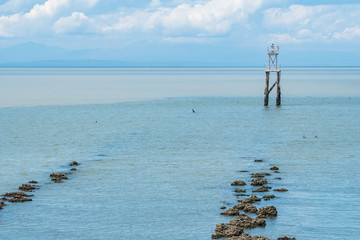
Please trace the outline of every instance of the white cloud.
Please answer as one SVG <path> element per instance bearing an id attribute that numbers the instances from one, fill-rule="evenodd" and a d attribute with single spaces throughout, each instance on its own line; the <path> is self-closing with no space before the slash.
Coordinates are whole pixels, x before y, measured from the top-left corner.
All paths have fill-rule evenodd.
<path id="1" fill-rule="evenodd" d="M 346 28 L 343 30 L 345 31 L 339 32 L 334 33 L 333 37 L 336 39 L 341 39 L 350 40 L 355 38 L 359 38 L 360 36 L 360 26 L 356 26 L 352 27 Z"/>
<path id="2" fill-rule="evenodd" d="M 63 17 L 56 21 L 53 28 L 54 30 L 57 34 L 70 33 L 78 33 L 87 32 L 88 26 L 92 23 L 89 19 L 84 13 L 80 12 L 74 12 L 68 17 Z"/>
<path id="3" fill-rule="evenodd" d="M 326 5 L 310 6 L 292 5 L 285 9 L 275 8 L 267 9 L 264 14 L 264 22 L 269 32 L 269 36 L 273 37 L 277 36 L 276 40 L 283 42 L 291 42 L 295 43 L 310 42 L 320 42 L 337 40 L 342 38 L 350 39 L 357 36 L 357 28 L 353 29 L 352 26 L 358 26 L 360 13 L 360 5 Z"/>

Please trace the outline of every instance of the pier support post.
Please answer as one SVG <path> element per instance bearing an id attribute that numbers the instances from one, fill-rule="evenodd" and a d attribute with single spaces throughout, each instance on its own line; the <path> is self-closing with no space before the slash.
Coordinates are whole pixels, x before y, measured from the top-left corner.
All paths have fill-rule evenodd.
<path id="1" fill-rule="evenodd" d="M 280 106 L 281 104 L 281 91 L 280 84 L 281 72 L 279 72 L 281 71 L 277 72 L 277 93 L 276 102 L 276 106 Z"/>
<path id="2" fill-rule="evenodd" d="M 264 98 L 264 106 L 268 106 L 269 94 L 269 78 L 270 72 L 266 72 L 266 81 L 265 85 Z"/>

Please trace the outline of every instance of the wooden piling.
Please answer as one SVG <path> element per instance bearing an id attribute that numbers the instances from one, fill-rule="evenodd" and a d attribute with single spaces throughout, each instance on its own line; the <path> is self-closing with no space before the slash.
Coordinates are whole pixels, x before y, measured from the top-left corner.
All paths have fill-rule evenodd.
<path id="1" fill-rule="evenodd" d="M 264 106 L 268 106 L 269 94 L 269 78 L 270 72 L 266 72 L 266 81 L 265 85 L 264 98 Z"/>
<path id="2" fill-rule="evenodd" d="M 281 104 L 281 95 L 280 80 L 281 72 L 279 72 L 281 71 L 277 72 L 277 93 L 276 102 L 276 106 L 280 106 Z"/>

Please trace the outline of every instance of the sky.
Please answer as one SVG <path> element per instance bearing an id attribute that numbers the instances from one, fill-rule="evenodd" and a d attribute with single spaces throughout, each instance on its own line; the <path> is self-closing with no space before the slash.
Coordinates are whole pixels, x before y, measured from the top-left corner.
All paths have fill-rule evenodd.
<path id="1" fill-rule="evenodd" d="M 311 0 L 123 0 L 0 0 L 0 65 L 14 64 L 77 64 L 81 65 L 96 64 L 104 65 L 183 66 L 263 66 L 266 62 L 266 48 L 273 43 L 280 46 L 279 62 L 284 66 L 360 66 L 360 1 L 350 0 L 335 1 Z"/>

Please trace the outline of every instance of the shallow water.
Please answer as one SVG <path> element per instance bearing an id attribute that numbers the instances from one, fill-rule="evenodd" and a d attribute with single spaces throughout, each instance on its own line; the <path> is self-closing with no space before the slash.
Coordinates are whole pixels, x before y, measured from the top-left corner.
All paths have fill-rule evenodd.
<path id="1" fill-rule="evenodd" d="M 236 204 L 237 199 L 230 184 L 237 179 L 250 180 L 249 174 L 238 170 L 266 171 L 275 164 L 280 168 L 280 173 L 268 177 L 272 188 L 287 187 L 289 192 L 275 194 L 276 198 L 268 202 L 263 201 L 256 206 L 276 205 L 279 214 L 276 219 L 268 220 L 266 227 L 247 231 L 252 234 L 264 235 L 272 239 L 285 235 L 293 236 L 297 239 L 355 239 L 360 233 L 360 200 L 359 184 L 360 158 L 359 97 L 284 97 L 282 107 L 278 108 L 273 106 L 275 98 L 270 99 L 271 106 L 267 109 L 262 106 L 262 97 L 188 97 L 112 104 L 0 108 L 0 193 L 15 191 L 19 185 L 33 179 L 40 181 L 40 189 L 34 192 L 33 202 L 10 204 L 0 211 L 0 239 L 210 239 L 217 223 L 228 222 L 231 218 L 219 215 L 224 201 L 232 205 Z M 50 172 L 70 170 L 68 164 L 73 160 L 81 162 L 77 172 L 69 176 L 70 180 L 60 184 L 51 183 L 49 177 Z M 255 163 L 253 159 L 264 159 L 263 163 Z"/>

